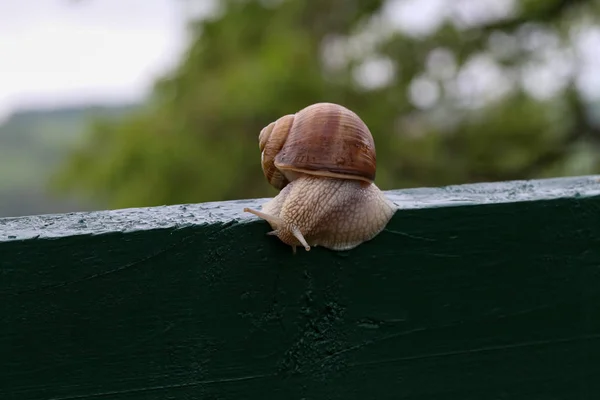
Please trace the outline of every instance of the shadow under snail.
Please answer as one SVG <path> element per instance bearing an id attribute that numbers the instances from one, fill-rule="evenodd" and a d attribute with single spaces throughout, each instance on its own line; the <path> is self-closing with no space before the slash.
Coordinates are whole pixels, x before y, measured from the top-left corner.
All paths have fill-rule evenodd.
<path id="1" fill-rule="evenodd" d="M 283 242 L 291 246 L 295 254 L 297 246 L 303 246 L 308 252 L 311 246 L 320 246 L 334 250 L 349 250 L 373 238 L 383 230 L 397 209 L 374 183 L 376 171 L 376 156 L 374 140 L 366 124 L 352 111 L 340 105 L 331 103 L 318 103 L 309 106 L 294 114 L 284 116 L 262 129 L 259 135 L 262 170 L 269 183 L 281 191 L 278 195 L 263 205 L 261 211 L 245 208 L 245 212 L 251 213 L 267 221 L 273 229 L 268 235 L 275 235 Z"/>

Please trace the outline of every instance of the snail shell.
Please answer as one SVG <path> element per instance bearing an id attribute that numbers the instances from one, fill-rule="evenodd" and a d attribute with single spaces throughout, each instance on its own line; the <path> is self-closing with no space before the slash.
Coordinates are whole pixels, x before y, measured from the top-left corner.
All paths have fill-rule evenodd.
<path id="1" fill-rule="evenodd" d="M 261 162 L 264 175 L 272 186 L 281 190 L 300 173 L 337 178 L 360 180 L 369 183 L 374 181 L 376 173 L 376 156 L 374 140 L 366 124 L 352 111 L 340 105 L 329 103 L 317 103 L 307 107 L 297 113 L 284 116 L 267 126 L 259 133 L 259 147 L 261 151 Z"/>

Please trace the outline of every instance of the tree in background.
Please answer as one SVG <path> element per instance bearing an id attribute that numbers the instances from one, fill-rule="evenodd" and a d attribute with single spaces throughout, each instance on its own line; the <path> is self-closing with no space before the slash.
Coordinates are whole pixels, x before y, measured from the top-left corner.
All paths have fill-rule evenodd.
<path id="1" fill-rule="evenodd" d="M 595 121 L 589 89 L 582 80 L 580 38 L 600 39 L 600 31 L 595 26 L 600 9 L 599 0 L 459 0 L 442 2 L 427 15 L 413 14 L 417 19 L 402 19 L 409 9 L 421 1 L 346 0 L 288 1 L 221 0 L 218 11 L 191 24 L 192 41 L 178 68 L 157 82 L 146 107 L 120 122 L 97 122 L 85 146 L 74 152 L 56 179 L 60 189 L 78 191 L 107 202 L 110 207 L 144 206 L 268 196 L 275 194 L 262 176 L 257 136 L 262 128 L 282 115 L 293 113 L 312 103 L 324 101 L 340 103 L 357 112 L 369 126 L 377 144 L 378 166 L 377 184 L 383 189 L 593 173 L 600 171 L 600 132 Z"/>

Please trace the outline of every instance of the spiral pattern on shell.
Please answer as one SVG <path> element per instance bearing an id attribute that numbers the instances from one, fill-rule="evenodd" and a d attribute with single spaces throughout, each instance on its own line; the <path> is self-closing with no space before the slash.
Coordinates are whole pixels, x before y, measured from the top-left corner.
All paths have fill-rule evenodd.
<path id="1" fill-rule="evenodd" d="M 261 163 L 264 175 L 272 186 L 280 190 L 293 180 L 298 173 L 346 179 L 362 180 L 369 183 L 374 181 L 376 173 L 376 155 L 373 137 L 365 123 L 352 111 L 340 105 L 331 103 L 318 103 L 309 106 L 295 114 L 283 116 L 263 129 L 259 135 L 259 147 L 261 151 Z"/>

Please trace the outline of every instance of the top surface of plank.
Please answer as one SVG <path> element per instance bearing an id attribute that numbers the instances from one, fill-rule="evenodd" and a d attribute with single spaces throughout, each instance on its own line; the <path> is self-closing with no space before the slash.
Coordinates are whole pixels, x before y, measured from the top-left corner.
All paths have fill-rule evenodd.
<path id="1" fill-rule="evenodd" d="M 141 208 L 134 208 L 104 211 L 83 212 L 4 218 L 0 218 L 0 242 L 38 238 L 54 238 L 66 236 L 159 229 L 177 228 L 194 225 L 234 223 L 244 223 L 256 220 L 254 216 L 243 212 L 244 207 L 258 208 L 269 199 L 253 199 Z M 492 204 L 528 201 L 539 201 L 573 197 L 580 198 L 600 195 L 600 175 L 567 178 L 458 185 L 435 188 L 419 188 L 390 191 L 385 192 L 400 210 Z"/>

